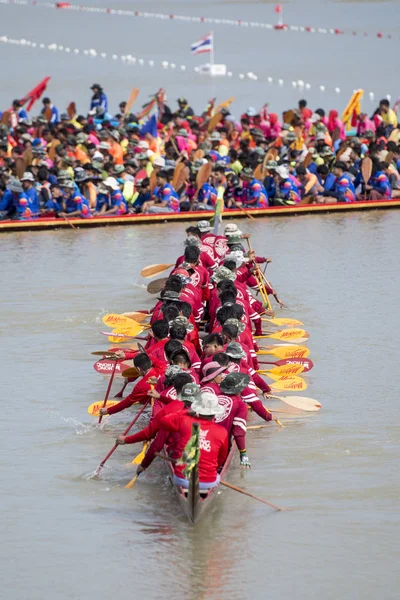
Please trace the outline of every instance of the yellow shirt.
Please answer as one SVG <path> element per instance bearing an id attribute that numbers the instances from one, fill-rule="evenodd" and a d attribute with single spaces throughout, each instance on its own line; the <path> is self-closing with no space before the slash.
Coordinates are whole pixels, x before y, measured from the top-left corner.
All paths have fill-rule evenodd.
<path id="1" fill-rule="evenodd" d="M 386 126 L 391 125 L 395 128 L 397 127 L 398 123 L 398 121 L 395 113 L 390 107 L 388 111 L 389 112 L 381 114 L 384 123 Z"/>

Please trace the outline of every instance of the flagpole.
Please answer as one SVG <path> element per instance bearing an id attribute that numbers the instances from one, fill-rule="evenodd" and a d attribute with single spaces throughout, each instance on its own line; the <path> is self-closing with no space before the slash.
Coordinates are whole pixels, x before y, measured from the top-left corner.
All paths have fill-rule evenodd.
<path id="1" fill-rule="evenodd" d="M 211 31 L 211 42 L 210 59 L 210 63 L 212 67 L 214 64 L 214 33 L 215 32 Z"/>

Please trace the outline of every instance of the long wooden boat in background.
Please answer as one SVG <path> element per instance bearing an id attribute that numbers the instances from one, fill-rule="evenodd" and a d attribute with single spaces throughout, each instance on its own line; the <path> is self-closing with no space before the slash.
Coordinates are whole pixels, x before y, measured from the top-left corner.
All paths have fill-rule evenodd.
<path id="1" fill-rule="evenodd" d="M 166 451 L 164 448 L 165 463 L 168 470 L 168 473 L 182 509 L 189 522 L 193 524 L 197 523 L 211 505 L 216 497 L 220 486 L 213 487 L 204 495 L 200 495 L 198 477 L 198 470 L 196 466 L 193 470 L 189 482 L 189 490 L 184 490 L 181 486 L 173 484 L 174 473 L 173 464 L 168 460 Z M 225 478 L 235 452 L 235 447 L 232 443 L 232 445 L 220 474 L 221 480 Z"/>
<path id="2" fill-rule="evenodd" d="M 54 218 L 40 218 L 28 221 L 9 220 L 0 222 L 0 232 L 63 229 L 71 227 L 70 223 L 79 228 L 131 225 L 139 225 L 170 222 L 179 222 L 196 221 L 214 216 L 212 211 L 194 211 L 190 212 L 159 214 L 131 214 L 123 216 L 99 216 L 88 219 L 72 218 L 67 220 Z M 369 210 L 376 210 L 400 208 L 400 198 L 391 200 L 365 201 L 358 201 L 351 203 L 317 204 L 292 206 L 269 207 L 265 209 L 250 209 L 242 210 L 236 209 L 223 211 L 223 218 L 245 218 L 250 214 L 256 218 L 269 217 L 281 217 L 308 214 L 336 213 Z"/>

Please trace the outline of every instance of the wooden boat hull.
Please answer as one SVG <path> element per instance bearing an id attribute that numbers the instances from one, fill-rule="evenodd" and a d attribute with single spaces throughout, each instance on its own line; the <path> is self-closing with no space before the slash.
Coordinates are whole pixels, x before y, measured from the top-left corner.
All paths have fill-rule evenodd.
<path id="1" fill-rule="evenodd" d="M 235 210 L 225 210 L 222 218 L 246 218 L 246 212 L 257 218 L 266 217 L 278 217 L 306 214 L 312 214 L 350 212 L 366 210 L 376 210 L 400 208 L 400 199 L 393 200 L 361 201 L 350 203 L 337 203 L 331 204 L 270 207 L 263 209 Z M 195 221 L 210 217 L 214 214 L 210 211 L 195 211 L 189 212 L 163 214 L 133 215 L 102 217 L 94 217 L 90 219 L 70 218 L 69 221 L 79 228 L 130 225 L 139 225 L 170 222 L 180 222 Z M 47 230 L 71 228 L 70 224 L 63 219 L 49 218 L 41 218 L 28 221 L 22 221 L 14 220 L 0 221 L 0 232 L 15 231 Z"/>
<path id="2" fill-rule="evenodd" d="M 200 497 L 197 483 L 197 469 L 193 470 L 191 479 L 189 485 L 189 489 L 187 495 L 183 488 L 173 483 L 174 474 L 173 465 L 169 462 L 165 461 L 167 470 L 182 510 L 190 523 L 195 524 L 199 521 L 212 504 L 217 495 L 218 490 L 220 486 L 210 489 L 205 497 Z M 232 445 L 220 475 L 222 480 L 224 479 L 231 463 L 236 447 Z M 164 455 L 167 456 L 167 452 L 164 448 Z"/>

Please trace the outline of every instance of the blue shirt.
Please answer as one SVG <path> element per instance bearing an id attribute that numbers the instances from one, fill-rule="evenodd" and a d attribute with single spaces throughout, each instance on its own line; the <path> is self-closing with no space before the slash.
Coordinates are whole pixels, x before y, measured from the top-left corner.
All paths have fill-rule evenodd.
<path id="1" fill-rule="evenodd" d="M 92 96 L 90 108 L 91 110 L 98 107 L 102 107 L 107 113 L 108 109 L 108 101 L 107 96 L 103 93 L 98 97 Z"/>
<path id="2" fill-rule="evenodd" d="M 57 108 L 53 105 L 50 106 L 52 113 L 49 123 L 55 124 L 59 122 L 59 112 Z M 46 109 L 47 108 L 43 108 L 41 112 L 41 114 L 44 114 Z"/>
<path id="3" fill-rule="evenodd" d="M 32 212 L 35 217 L 39 216 L 39 200 L 37 192 L 35 188 L 31 187 L 30 189 L 26 190 L 24 190 L 24 192 L 29 201 L 29 205 Z"/>

